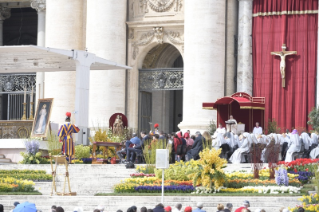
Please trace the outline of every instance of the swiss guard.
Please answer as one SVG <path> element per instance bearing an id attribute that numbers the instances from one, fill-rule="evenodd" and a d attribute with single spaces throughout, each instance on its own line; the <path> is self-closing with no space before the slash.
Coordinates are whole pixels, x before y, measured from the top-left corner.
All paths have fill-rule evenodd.
<path id="1" fill-rule="evenodd" d="M 159 135 L 159 129 L 158 131 L 159 125 L 157 122 L 155 125 L 154 123 L 154 131 L 150 131 L 150 135 L 152 136 L 156 134 Z"/>
<path id="2" fill-rule="evenodd" d="M 66 123 L 61 126 L 59 130 L 58 135 L 60 139 L 60 142 L 63 142 L 62 151 L 63 154 L 69 157 L 69 162 L 71 162 L 71 158 L 72 158 L 75 152 L 74 144 L 73 142 L 72 133 L 78 133 L 80 129 L 73 124 L 70 123 L 71 113 L 67 111 L 65 121 Z"/>

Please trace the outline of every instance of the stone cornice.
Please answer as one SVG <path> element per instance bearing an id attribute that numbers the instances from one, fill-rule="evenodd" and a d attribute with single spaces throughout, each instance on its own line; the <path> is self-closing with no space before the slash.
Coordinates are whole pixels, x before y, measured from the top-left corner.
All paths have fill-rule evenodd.
<path id="1" fill-rule="evenodd" d="M 133 53 L 132 57 L 134 61 L 136 59 L 139 52 L 139 47 L 141 46 L 145 46 L 152 42 L 155 38 L 159 44 L 163 44 L 164 40 L 163 42 L 164 37 L 172 43 L 176 45 L 183 45 L 184 41 L 180 34 L 180 32 L 176 31 L 168 30 L 164 30 L 164 28 L 159 26 L 155 26 L 154 25 L 153 30 L 151 30 L 142 34 L 139 39 L 136 40 L 132 42 Z"/>
<path id="2" fill-rule="evenodd" d="M 129 27 L 142 27 L 140 28 L 146 27 L 163 26 L 184 26 L 184 20 L 167 20 L 163 21 L 136 21 L 126 22 Z"/>
<path id="3" fill-rule="evenodd" d="M 42 12 L 46 10 L 46 0 L 31 0 L 31 7 L 36 10 L 38 11 L 36 12 Z"/>

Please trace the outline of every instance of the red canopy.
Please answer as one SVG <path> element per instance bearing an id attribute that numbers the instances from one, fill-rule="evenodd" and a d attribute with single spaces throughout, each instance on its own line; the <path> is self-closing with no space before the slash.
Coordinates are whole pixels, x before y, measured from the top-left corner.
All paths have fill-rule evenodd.
<path id="1" fill-rule="evenodd" d="M 264 110 L 265 108 L 265 98 L 263 97 L 252 97 L 248 94 L 243 92 L 239 92 L 227 97 L 228 96 L 218 99 L 216 102 L 212 103 L 203 103 L 203 109 L 217 109 L 217 106 L 220 105 L 229 105 L 233 103 L 235 101 L 239 103 L 240 109 L 257 109 Z"/>
<path id="2" fill-rule="evenodd" d="M 230 96 L 227 96 L 219 99 L 213 103 L 203 103 L 203 109 L 217 110 L 217 123 L 221 123 L 225 126 L 224 122 L 229 119 L 229 115 L 233 115 L 234 119 L 236 119 L 238 123 L 240 122 L 245 124 L 245 131 L 252 131 L 255 124 L 254 123 L 258 121 L 262 127 L 264 125 L 264 121 L 265 97 L 253 97 L 246 93 L 242 92 L 238 92 Z"/>

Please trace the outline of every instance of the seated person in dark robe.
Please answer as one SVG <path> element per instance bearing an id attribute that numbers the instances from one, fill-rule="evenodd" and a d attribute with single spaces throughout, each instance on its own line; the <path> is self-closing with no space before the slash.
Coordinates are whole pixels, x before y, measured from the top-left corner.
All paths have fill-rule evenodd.
<path id="1" fill-rule="evenodd" d="M 128 148 L 127 153 L 128 151 L 127 157 L 127 161 L 129 162 L 133 162 L 134 164 L 137 155 L 141 154 L 143 153 L 144 143 L 149 140 L 150 140 L 150 137 L 145 133 L 147 132 L 143 131 L 139 134 L 141 134 L 142 140 L 140 143 L 136 144 L 132 147 Z"/>
<path id="2" fill-rule="evenodd" d="M 188 161 L 192 159 L 196 160 L 197 159 L 199 158 L 199 154 L 203 149 L 203 142 L 205 142 L 205 138 L 203 137 L 199 131 L 197 131 L 196 134 L 196 138 L 193 145 L 191 150 L 188 151 L 185 157 L 186 161 Z"/>

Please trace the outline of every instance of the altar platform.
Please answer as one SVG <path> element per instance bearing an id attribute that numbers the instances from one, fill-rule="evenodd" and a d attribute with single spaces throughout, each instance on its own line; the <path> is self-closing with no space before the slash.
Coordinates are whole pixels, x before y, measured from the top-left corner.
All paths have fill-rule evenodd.
<path id="1" fill-rule="evenodd" d="M 22 160 L 22 156 L 19 153 L 25 151 L 25 147 L 24 143 L 30 136 L 32 128 L 33 120 L 25 120 L 27 121 L 16 120 L 2 121 L 4 120 L 0 121 L 0 155 L 4 155 L 6 159 L 11 159 L 12 162 L 17 163 L 21 160 Z M 40 150 L 44 152 L 45 153 L 47 153 L 47 142 L 45 141 L 40 141 Z"/>

